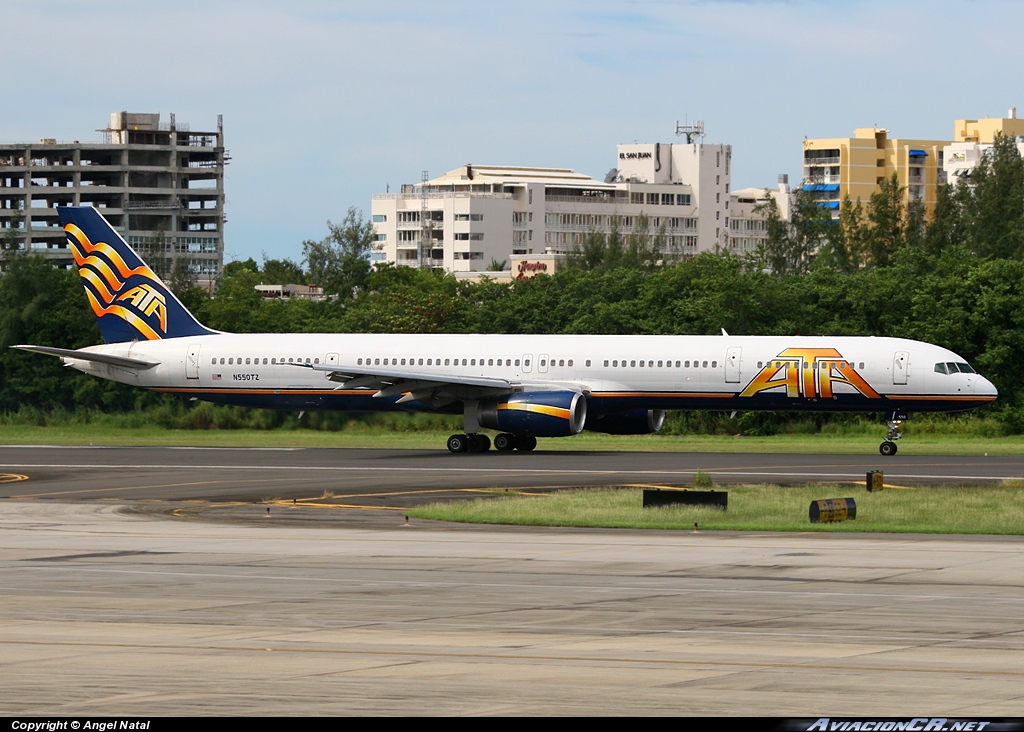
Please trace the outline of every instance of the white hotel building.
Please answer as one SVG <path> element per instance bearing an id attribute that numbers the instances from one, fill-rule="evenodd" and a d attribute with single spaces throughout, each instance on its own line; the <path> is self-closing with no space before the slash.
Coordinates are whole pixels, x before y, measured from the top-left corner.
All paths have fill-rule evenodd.
<path id="1" fill-rule="evenodd" d="M 509 263 L 511 256 L 568 253 L 591 231 L 610 232 L 615 224 L 625 237 L 634 233 L 640 214 L 648 216 L 651 237 L 664 230 L 666 256 L 685 257 L 704 251 L 726 250 L 741 253 L 754 249 L 764 236 L 764 221 L 753 213 L 754 198 L 763 198 L 764 192 L 746 188 L 739 197 L 731 191 L 731 145 L 695 143 L 671 144 L 629 144 L 617 146 L 617 166 L 603 182 L 568 169 L 466 165 L 419 185 L 403 185 L 400 193 L 374 195 L 371 210 L 380 248 L 375 258 L 401 265 L 440 268 L 454 272 L 484 271 L 493 261 Z M 788 212 L 788 187 L 774 192 L 784 215 Z"/>

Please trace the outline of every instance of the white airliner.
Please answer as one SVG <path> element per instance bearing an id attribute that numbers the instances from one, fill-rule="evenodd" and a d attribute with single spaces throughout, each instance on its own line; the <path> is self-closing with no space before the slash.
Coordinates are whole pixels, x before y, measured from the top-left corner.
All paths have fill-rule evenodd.
<path id="1" fill-rule="evenodd" d="M 451 452 L 484 452 L 492 446 L 481 427 L 500 431 L 493 443 L 499 451 L 535 449 L 538 437 L 571 436 L 587 430 L 617 434 L 645 434 L 660 430 L 667 409 L 885 412 L 890 420 L 880 453 L 895 455 L 900 423 L 912 412 L 968 410 L 994 401 L 998 391 L 956 354 L 939 346 L 906 339 L 859 337 L 675 336 L 279 334 L 226 334 L 202 326 L 94 208 L 59 208 L 64 230 L 106 344 L 75 350 L 28 345 L 14 347 L 61 357 L 65 364 L 101 378 L 218 403 L 290 410 L 411 411 L 463 413 L 465 433 L 448 438 Z"/>

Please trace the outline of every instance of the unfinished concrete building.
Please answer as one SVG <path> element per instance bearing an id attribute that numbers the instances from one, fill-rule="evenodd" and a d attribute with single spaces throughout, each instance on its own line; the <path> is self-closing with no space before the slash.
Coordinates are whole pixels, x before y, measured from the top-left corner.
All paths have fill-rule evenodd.
<path id="1" fill-rule="evenodd" d="M 218 116 L 217 131 L 192 131 L 188 124 L 176 123 L 174 114 L 163 124 L 159 114 L 114 112 L 100 143 L 60 142 L 48 137 L 32 144 L 0 144 L 0 244 L 9 249 L 29 250 L 70 266 L 72 259 L 55 207 L 94 205 L 159 274 L 169 273 L 183 258 L 200 281 L 212 281 L 223 268 L 224 168 L 227 159 L 224 151 L 222 116 Z"/>

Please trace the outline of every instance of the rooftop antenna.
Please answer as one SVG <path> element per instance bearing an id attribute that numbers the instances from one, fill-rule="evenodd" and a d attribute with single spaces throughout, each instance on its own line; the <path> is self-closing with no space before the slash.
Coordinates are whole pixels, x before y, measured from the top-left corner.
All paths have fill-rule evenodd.
<path id="1" fill-rule="evenodd" d="M 702 142 L 705 135 L 704 125 L 704 121 L 697 121 L 692 124 L 680 124 L 677 119 L 675 132 L 676 136 L 685 136 L 687 144 L 694 144 L 695 138 L 699 137 Z"/>
<path id="2" fill-rule="evenodd" d="M 429 175 L 427 170 L 422 170 L 421 177 L 421 189 L 420 193 L 421 203 L 420 219 L 421 227 L 421 235 L 418 250 L 418 266 L 425 269 L 428 265 L 426 261 L 425 252 L 429 253 L 432 246 L 432 222 L 429 217 L 428 198 L 428 185 Z"/>

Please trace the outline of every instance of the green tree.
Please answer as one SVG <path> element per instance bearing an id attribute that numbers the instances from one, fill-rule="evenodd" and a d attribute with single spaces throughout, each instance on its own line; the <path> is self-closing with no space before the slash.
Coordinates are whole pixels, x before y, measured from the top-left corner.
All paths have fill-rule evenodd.
<path id="1" fill-rule="evenodd" d="M 354 292 L 366 286 L 371 271 L 370 254 L 376 247 L 376 235 L 372 222 L 365 219 L 361 211 L 351 206 L 340 226 L 328 221 L 329 235 L 320 241 L 307 240 L 303 242 L 303 260 L 306 266 L 307 281 L 322 287 L 325 293 L 338 295 L 345 299 L 351 298 Z"/>
<path id="2" fill-rule="evenodd" d="M 574 244 L 567 254 L 566 261 L 566 267 L 590 271 L 595 270 L 603 266 L 606 258 L 607 238 L 606 233 L 592 229 L 584 235 L 582 243 Z"/>
<path id="3" fill-rule="evenodd" d="M 803 191 L 798 191 L 793 195 L 789 222 L 782 218 L 777 201 L 769 195 L 753 209 L 765 218 L 766 225 L 766 237 L 754 253 L 752 259 L 756 264 L 778 276 L 806 273 L 828 238 L 831 227 L 831 213 Z"/>
<path id="4" fill-rule="evenodd" d="M 827 266 L 844 273 L 851 273 L 856 271 L 862 266 L 867 248 L 868 230 L 864 222 L 863 207 L 859 198 L 854 204 L 847 193 L 841 202 L 839 220 L 830 228 L 827 248 Z"/>
<path id="5" fill-rule="evenodd" d="M 1024 258 L 1024 163 L 1013 138 L 998 136 L 970 176 L 969 192 L 965 198 L 968 244 L 976 254 L 982 257 L 1013 258 L 1018 259 Z"/>
<path id="6" fill-rule="evenodd" d="M 872 265 L 878 267 L 887 266 L 893 254 L 904 246 L 906 242 L 907 222 L 906 207 L 903 199 L 906 189 L 899 185 L 895 172 L 891 177 L 882 181 L 877 192 L 872 194 L 868 207 L 868 219 L 871 224 L 867 239 L 868 256 Z"/>
<path id="7" fill-rule="evenodd" d="M 274 329 L 267 326 L 265 318 L 268 311 L 264 306 L 263 295 L 254 287 L 261 283 L 257 265 L 251 258 L 247 260 L 237 260 L 227 264 L 217 282 L 216 294 L 209 302 L 203 312 L 206 324 L 215 329 L 230 332 L 274 332 Z"/>
<path id="8" fill-rule="evenodd" d="M 957 186 L 941 185 L 937 191 L 937 200 L 932 216 L 927 225 L 923 243 L 924 249 L 927 255 L 934 258 L 953 247 L 963 245 L 966 240 L 966 234 L 964 210 L 964 199 L 971 194 L 964 182 Z"/>
<path id="9" fill-rule="evenodd" d="M 270 259 L 264 252 L 261 273 L 261 284 L 306 284 L 306 275 L 300 264 L 290 259 Z"/>
<path id="10" fill-rule="evenodd" d="M 3 236 L 0 240 L 0 258 L 6 259 L 22 251 L 22 226 L 24 219 L 23 215 L 8 219 L 7 226 L 4 230 Z"/>

